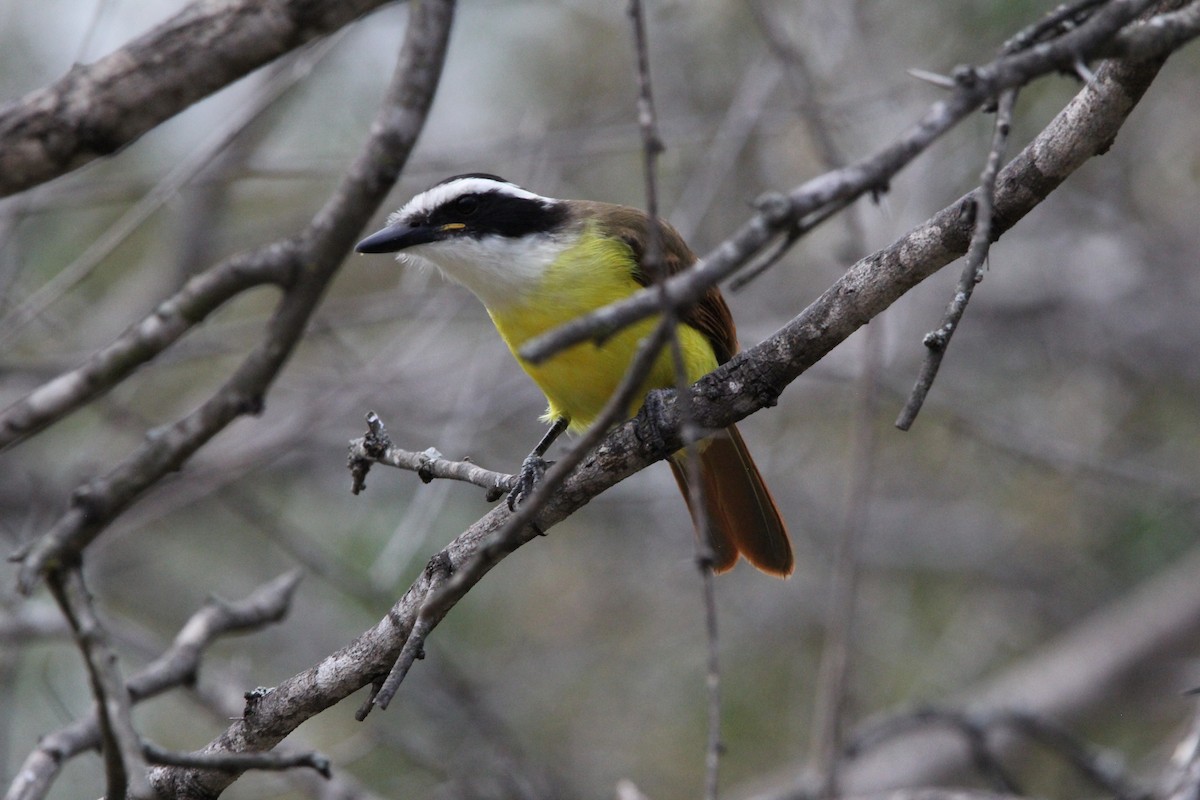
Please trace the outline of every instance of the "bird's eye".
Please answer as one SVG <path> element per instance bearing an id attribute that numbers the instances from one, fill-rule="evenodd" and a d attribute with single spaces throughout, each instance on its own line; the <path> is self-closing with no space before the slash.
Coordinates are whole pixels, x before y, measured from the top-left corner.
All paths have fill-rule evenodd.
<path id="1" fill-rule="evenodd" d="M 462 217 L 468 217 L 473 215 L 479 209 L 479 201 L 477 197 L 473 195 L 465 195 L 454 200 L 454 209 L 457 214 Z"/>

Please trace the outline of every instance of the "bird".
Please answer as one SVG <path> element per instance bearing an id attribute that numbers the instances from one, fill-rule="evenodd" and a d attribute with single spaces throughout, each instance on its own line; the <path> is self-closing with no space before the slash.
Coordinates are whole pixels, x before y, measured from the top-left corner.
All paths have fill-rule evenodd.
<path id="1" fill-rule="evenodd" d="M 620 382 L 641 340 L 651 332 L 657 320 L 647 319 L 624 328 L 601 343 L 583 342 L 536 364 L 522 358 L 518 349 L 529 339 L 594 310 L 624 298 L 653 283 L 646 261 L 651 216 L 635 207 L 609 203 L 545 197 L 495 175 L 481 172 L 451 176 L 418 194 L 389 216 L 385 227 L 356 244 L 361 254 L 395 253 L 401 265 L 434 267 L 446 278 L 467 288 L 481 301 L 503 341 L 547 399 L 547 433 L 523 463 L 518 488 L 508 497 L 511 509 L 547 465 L 542 458 L 560 433 L 585 431 L 592 425 Z M 703 485 L 711 566 L 717 574 L 731 569 L 741 556 L 764 573 L 785 578 L 794 571 L 794 559 L 788 533 L 778 508 L 736 427 L 732 425 L 699 442 L 699 476 Z M 680 313 L 677 334 L 689 382 L 694 382 L 732 357 L 739 347 L 729 306 L 715 286 L 696 305 Z M 661 262 L 668 276 L 689 267 L 698 259 L 674 227 L 659 219 Z M 662 352 L 648 375 L 638 396 L 677 385 L 670 351 Z M 699 531 L 698 516 L 691 507 L 686 460 L 682 450 L 667 459 Z M 632 418 L 641 402 L 628 411 Z"/>

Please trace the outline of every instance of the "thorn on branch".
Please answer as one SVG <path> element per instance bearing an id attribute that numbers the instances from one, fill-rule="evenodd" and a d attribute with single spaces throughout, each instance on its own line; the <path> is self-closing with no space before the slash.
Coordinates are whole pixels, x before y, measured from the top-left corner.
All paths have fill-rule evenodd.
<path id="1" fill-rule="evenodd" d="M 953 90 L 959 87 L 954 78 L 930 71 L 917 68 L 910 68 L 906 70 L 907 74 L 914 78 L 928 83 L 942 89 Z"/>
<path id="2" fill-rule="evenodd" d="M 1075 61 L 1073 66 L 1076 74 L 1085 85 L 1089 85 L 1095 82 L 1096 75 L 1081 58 Z"/>

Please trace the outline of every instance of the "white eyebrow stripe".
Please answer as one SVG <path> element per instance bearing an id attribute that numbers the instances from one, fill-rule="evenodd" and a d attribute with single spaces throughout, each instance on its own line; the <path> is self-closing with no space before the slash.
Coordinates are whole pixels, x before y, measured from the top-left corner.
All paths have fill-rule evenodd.
<path id="1" fill-rule="evenodd" d="M 514 184 L 476 177 L 468 177 L 454 180 L 448 183 L 437 185 L 417 195 L 388 218 L 388 225 L 394 225 L 402 221 L 426 214 L 458 197 L 468 194 L 494 192 L 512 197 L 552 203 L 555 201 L 524 189 Z"/>

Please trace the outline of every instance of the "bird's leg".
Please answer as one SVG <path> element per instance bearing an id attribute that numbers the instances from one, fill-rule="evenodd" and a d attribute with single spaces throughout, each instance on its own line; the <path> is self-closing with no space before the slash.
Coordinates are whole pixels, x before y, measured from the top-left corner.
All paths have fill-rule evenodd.
<path id="1" fill-rule="evenodd" d="M 566 418 L 560 417 L 555 419 L 550 428 L 529 455 L 524 459 L 515 485 L 508 495 L 507 502 L 510 511 L 515 509 L 523 498 L 531 494 L 536 484 L 545 472 L 548 465 L 543 457 L 553 443 L 567 428 L 569 423 Z"/>

